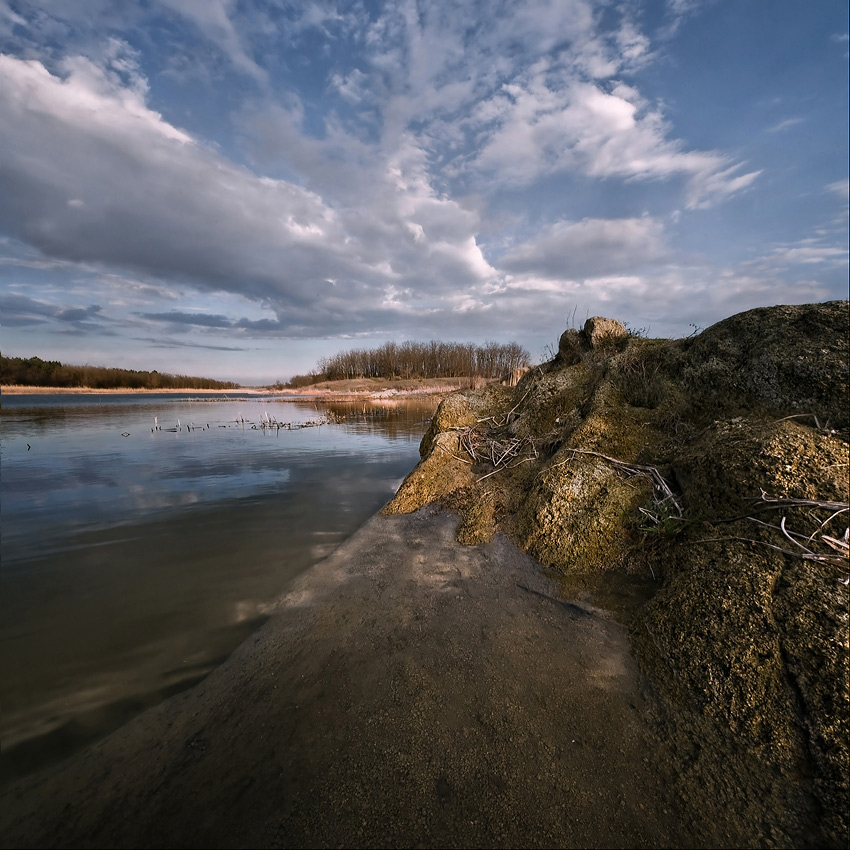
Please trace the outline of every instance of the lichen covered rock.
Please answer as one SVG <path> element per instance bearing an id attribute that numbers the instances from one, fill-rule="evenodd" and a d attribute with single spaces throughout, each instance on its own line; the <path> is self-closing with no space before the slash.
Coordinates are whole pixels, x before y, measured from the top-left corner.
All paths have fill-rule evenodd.
<path id="1" fill-rule="evenodd" d="M 580 362 L 588 349 L 588 346 L 584 337 L 578 330 L 572 329 L 567 329 L 562 334 L 559 340 L 559 344 L 556 362 L 562 366 L 571 366 Z"/>
<path id="2" fill-rule="evenodd" d="M 567 571 L 609 570 L 620 563 L 628 550 L 630 541 L 628 522 L 638 506 L 645 503 L 651 495 L 651 486 L 643 478 L 634 483 L 620 477 L 616 469 L 602 459 L 593 456 L 573 455 L 568 448 L 554 457 L 552 462 L 536 479 L 527 497 L 521 505 L 518 520 L 523 548 L 543 563 Z"/>
<path id="3" fill-rule="evenodd" d="M 439 434 L 450 430 L 475 425 L 476 417 L 470 406 L 466 395 L 462 393 L 453 393 L 441 402 L 427 430 L 420 443 L 420 455 L 424 458 L 432 449 L 435 437 Z"/>
<path id="4" fill-rule="evenodd" d="M 446 496 L 457 490 L 470 487 L 474 482 L 468 463 L 461 458 L 458 434 L 452 431 L 444 431 L 435 435 L 431 442 L 429 452 L 405 478 L 395 496 L 383 510 L 384 514 L 409 513 Z"/>

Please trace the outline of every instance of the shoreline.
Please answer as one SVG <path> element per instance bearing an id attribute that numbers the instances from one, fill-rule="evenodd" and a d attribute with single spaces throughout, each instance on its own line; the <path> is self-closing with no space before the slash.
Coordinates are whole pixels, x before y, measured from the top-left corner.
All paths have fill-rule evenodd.
<path id="1" fill-rule="evenodd" d="M 105 395 L 126 394 L 189 394 L 193 393 L 228 394 L 268 394 L 269 391 L 252 388 L 244 388 L 223 390 L 219 389 L 175 389 L 171 388 L 157 389 L 125 388 L 93 388 L 51 387 L 8 385 L 1 385 L 0 394 L 5 395 L 52 395 L 101 394 Z"/>
<path id="2" fill-rule="evenodd" d="M 249 387 L 234 389 L 173 389 L 111 388 L 107 389 L 5 385 L 0 386 L 0 395 L 140 395 L 205 394 L 225 396 L 255 396 L 259 398 L 278 397 L 284 398 L 333 401 L 429 397 L 443 397 L 463 387 L 458 383 L 444 386 L 423 382 L 419 387 L 406 386 L 394 387 L 387 382 L 375 387 L 336 388 L 324 386 L 295 389 L 290 388 L 276 389 Z M 338 382 L 344 384 L 352 382 Z"/>

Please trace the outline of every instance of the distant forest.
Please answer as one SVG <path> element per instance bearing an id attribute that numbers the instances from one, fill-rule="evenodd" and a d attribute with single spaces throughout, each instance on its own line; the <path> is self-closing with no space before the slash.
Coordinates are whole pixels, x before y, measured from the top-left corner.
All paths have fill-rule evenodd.
<path id="1" fill-rule="evenodd" d="M 0 356 L 1 381 L 5 385 L 33 386 L 44 387 L 108 389 L 238 389 L 240 384 L 203 378 L 162 373 L 93 366 L 66 365 L 56 361 L 45 361 L 37 357 L 23 358 Z"/>
<path id="2" fill-rule="evenodd" d="M 464 377 L 499 378 L 530 364 L 530 354 L 516 343 L 501 344 L 489 341 L 481 345 L 433 341 L 425 343 L 407 341 L 401 343 L 389 342 L 375 349 L 355 349 L 322 359 L 311 374 L 294 376 L 287 386 L 295 388 L 324 381 L 363 378 L 418 378 L 422 379 Z"/>

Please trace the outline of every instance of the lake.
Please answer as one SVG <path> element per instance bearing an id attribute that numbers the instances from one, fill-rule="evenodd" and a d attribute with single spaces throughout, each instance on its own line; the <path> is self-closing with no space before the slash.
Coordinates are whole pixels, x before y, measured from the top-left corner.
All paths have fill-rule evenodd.
<path id="1" fill-rule="evenodd" d="M 2 474 L 2 592 L 0 602 L 2 778 L 4 782 L 67 756 L 152 705 L 202 679 L 265 620 L 293 578 L 332 551 L 387 502 L 418 459 L 418 444 L 439 401 L 433 398 L 349 403 L 188 393 L 184 395 L 3 395 L 0 411 Z"/>

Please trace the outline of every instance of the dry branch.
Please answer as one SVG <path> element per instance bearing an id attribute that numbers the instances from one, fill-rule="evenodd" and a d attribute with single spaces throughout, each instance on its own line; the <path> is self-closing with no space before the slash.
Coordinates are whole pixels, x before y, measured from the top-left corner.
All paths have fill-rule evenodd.
<path id="1" fill-rule="evenodd" d="M 761 490 L 761 501 L 780 507 L 815 507 L 833 510 L 839 513 L 846 511 L 850 508 L 850 504 L 845 502 L 799 499 L 786 497 L 773 498 L 768 496 L 764 490 Z"/>
<path id="2" fill-rule="evenodd" d="M 598 457 L 610 463 L 617 468 L 633 475 L 638 475 L 649 478 L 657 490 L 663 495 L 659 502 L 669 501 L 675 508 L 680 518 L 684 513 L 682 508 L 676 499 L 669 485 L 657 469 L 652 466 L 629 463 L 616 459 L 598 452 L 588 450 L 572 449 L 572 453 L 594 456 Z M 572 459 L 568 459 L 556 465 L 559 466 L 567 463 Z"/>

